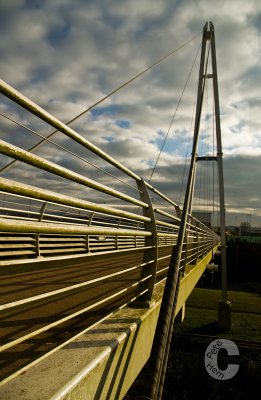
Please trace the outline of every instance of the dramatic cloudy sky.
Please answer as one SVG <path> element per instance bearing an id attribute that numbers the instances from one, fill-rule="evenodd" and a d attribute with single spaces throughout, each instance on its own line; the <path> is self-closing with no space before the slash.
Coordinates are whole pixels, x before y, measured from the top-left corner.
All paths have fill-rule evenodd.
<path id="1" fill-rule="evenodd" d="M 177 202 L 184 197 L 180 192 L 186 154 L 191 155 L 191 146 L 186 145 L 192 131 L 202 28 L 206 21 L 212 20 L 215 25 L 224 162 L 226 209 L 229 223 L 251 220 L 252 225 L 261 226 L 260 193 L 261 148 L 260 144 L 261 132 L 260 93 L 261 73 L 260 54 L 261 4 L 260 0 L 218 0 L 70 0 L 8 0 L 0 4 L 0 66 L 1 78 L 65 122 L 69 120 L 168 53 L 198 35 L 194 40 L 163 62 L 86 114 L 71 125 L 74 129 L 147 180 L 157 157 L 196 55 L 196 61 L 152 180 L 153 185 L 163 191 Z M 117 182 L 49 144 L 45 145 L 36 153 L 118 189 Z M 64 191 L 64 182 L 60 179 L 45 175 L 21 164 L 18 164 L 3 175 L 10 178 L 19 178 L 28 183 Z M 199 155 L 212 154 L 213 112 L 213 98 L 211 84 L 209 79 L 203 109 Z M 26 149 L 39 140 L 33 135 L 7 121 L 1 116 L 1 138 Z M 14 118 L 45 136 L 53 130 L 6 100 L 1 98 L 1 112 Z M 198 167 L 197 183 L 195 190 L 195 208 L 201 208 L 211 200 L 212 187 L 206 185 L 212 176 L 212 165 L 207 172 L 202 162 Z M 57 133 L 54 140 L 114 174 L 118 173 Z M 79 188 L 73 185 L 66 192 L 88 198 L 87 192 L 79 193 Z M 9 160 L 2 156 L 0 165 L 5 165 Z M 202 200 L 206 192 L 209 200 Z M 120 176 L 129 183 L 129 177 Z"/>

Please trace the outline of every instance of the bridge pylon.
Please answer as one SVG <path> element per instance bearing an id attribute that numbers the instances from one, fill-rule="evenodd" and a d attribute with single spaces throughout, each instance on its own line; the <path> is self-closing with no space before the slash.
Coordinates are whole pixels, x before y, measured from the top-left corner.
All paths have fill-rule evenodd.
<path id="1" fill-rule="evenodd" d="M 214 103 L 215 121 L 215 129 L 217 149 L 217 153 L 216 157 L 197 157 L 195 161 L 211 161 L 216 160 L 218 168 L 218 177 L 220 213 L 221 248 L 221 262 L 222 284 L 222 297 L 218 304 L 218 327 L 225 329 L 230 329 L 231 325 L 231 303 L 228 299 L 227 290 L 227 276 L 226 253 L 226 243 L 225 220 L 225 207 L 224 186 L 223 163 L 223 155 L 222 146 L 221 129 L 220 116 L 219 97 L 216 56 L 215 35 L 214 26 L 212 22 L 209 22 L 209 27 L 206 33 L 206 40 L 209 41 L 209 51 L 211 55 L 212 73 L 203 75 L 202 80 L 211 79 L 213 84 Z M 206 46 L 205 49 L 205 57 L 207 63 L 209 56 L 206 52 Z"/>
<path id="2" fill-rule="evenodd" d="M 154 400 L 162 398 L 165 375 L 172 336 L 174 324 L 175 314 L 181 278 L 184 273 L 184 268 L 180 267 L 183 247 L 185 240 L 187 226 L 190 216 L 196 171 L 196 164 L 199 159 L 197 155 L 198 142 L 203 101 L 205 88 L 207 79 L 212 79 L 213 85 L 215 116 L 215 128 L 217 147 L 217 155 L 214 157 L 218 165 L 218 177 L 220 212 L 221 249 L 222 285 L 222 298 L 219 302 L 218 307 L 218 325 L 224 329 L 229 329 L 231 325 L 231 304 L 227 298 L 226 248 L 225 221 L 225 209 L 224 186 L 221 131 L 219 101 L 217 71 L 214 26 L 212 22 L 207 22 L 203 29 L 199 74 L 194 133 L 190 166 L 180 225 L 177 243 L 173 250 L 164 292 L 158 323 L 151 354 L 150 367 L 150 376 L 148 379 L 149 384 L 146 393 L 147 398 Z M 208 65 L 210 58 L 211 54 L 212 73 L 208 74 Z M 207 160 L 207 156 L 201 159 Z"/>

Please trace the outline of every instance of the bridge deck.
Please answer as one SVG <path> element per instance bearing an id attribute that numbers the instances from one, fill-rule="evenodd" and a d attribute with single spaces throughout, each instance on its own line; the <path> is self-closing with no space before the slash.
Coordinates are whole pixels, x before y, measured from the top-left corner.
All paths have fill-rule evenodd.
<path id="1" fill-rule="evenodd" d="M 105 280 L 62 293 L 49 298 L 43 299 L 11 309 L 2 312 L 0 321 L 1 337 L 0 341 L 1 345 L 15 340 L 57 320 L 57 316 L 61 318 L 68 316 L 81 310 L 90 307 L 86 312 L 64 323 L 25 341 L 3 352 L 0 364 L 0 374 L 1 380 L 23 367 L 33 360 L 65 341 L 73 335 L 96 322 L 123 304 L 128 303 L 141 289 L 133 283 L 140 281 L 141 267 L 133 271 Z M 27 264 L 10 267 L 2 270 L 1 275 L 2 286 L 0 296 L 1 304 L 6 304 L 43 293 L 96 279 L 109 274 L 122 271 L 122 264 L 126 269 L 141 265 L 143 261 L 143 249 L 137 249 L 137 251 L 106 255 L 97 255 L 95 259 L 88 257 L 77 257 L 73 264 L 71 259 Z M 163 279 L 170 258 L 165 258 L 158 264 L 158 279 Z M 160 257 L 170 255 L 172 245 L 160 250 Z M 121 294 L 112 299 L 109 298 L 123 290 Z M 96 303 L 100 304 L 92 308 Z"/>
<path id="2" fill-rule="evenodd" d="M 128 307 L 119 311 L 109 318 L 99 324 L 87 333 L 81 335 L 72 342 L 40 362 L 32 368 L 4 385 L 0 389 L 0 397 L 7 400 L 17 398 L 22 400 L 39 399 L 43 400 L 56 399 L 107 399 L 122 398 L 147 360 L 149 356 L 157 321 L 164 285 L 164 281 L 155 286 L 153 295 L 154 305 L 149 309 L 143 309 Z M 187 266 L 186 273 L 181 282 L 177 311 L 182 307 L 212 257 L 212 252 L 208 252 L 196 265 Z M 27 351 L 16 353 L 15 357 L 19 356 L 39 355 L 39 352 L 44 351 L 44 344 L 46 339 L 31 340 Z M 67 327 L 65 333 L 62 328 L 48 334 L 48 340 L 55 342 L 65 338 L 70 329 L 74 330 L 83 326 L 87 322 L 83 320 L 76 322 L 74 328 Z M 90 316 L 92 322 L 100 315 L 98 311 L 97 315 Z M 66 306 L 70 305 L 69 299 Z"/>

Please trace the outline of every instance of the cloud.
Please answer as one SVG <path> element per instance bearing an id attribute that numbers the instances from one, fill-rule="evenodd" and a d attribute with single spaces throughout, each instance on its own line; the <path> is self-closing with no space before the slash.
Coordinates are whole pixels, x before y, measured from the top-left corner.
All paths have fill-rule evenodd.
<path id="1" fill-rule="evenodd" d="M 255 166 L 261 151 L 260 93 L 258 84 L 261 75 L 260 58 L 261 49 L 260 36 L 260 24 L 261 6 L 258 0 L 198 1 L 165 0 L 160 2 L 115 0 L 109 2 L 104 0 L 88 1 L 79 0 L 35 1 L 12 0 L 0 5 L 0 27 L 2 40 L 0 46 L 2 78 L 64 122 L 68 121 L 164 55 L 198 34 L 196 39 L 158 66 L 154 68 L 72 124 L 73 128 L 86 138 L 147 179 L 156 160 L 177 105 L 183 88 L 200 45 L 202 28 L 205 22 L 211 19 L 215 26 L 224 162 L 227 181 L 226 194 L 229 209 L 253 208 L 258 215 L 257 199 L 261 198 L 254 183 L 258 181 L 259 171 Z M 179 197 L 186 153 L 191 154 L 191 142 L 187 148 L 187 139 L 192 136 L 194 107 L 198 75 L 199 56 L 196 63 L 157 166 L 152 183 L 174 198 Z M 118 187 L 119 182 L 110 181 L 108 177 L 81 161 L 46 143 L 37 153 L 76 171 Z M 208 88 L 208 98 L 204 104 L 199 153 L 212 152 L 213 93 L 209 81 Z M 1 110 L 45 136 L 53 129 L 3 98 Z M 2 130 L 1 138 L 26 149 L 37 141 L 34 135 L 14 126 L 1 118 Z M 122 174 L 58 133 L 54 138 L 58 143 L 121 178 Z M 25 182 L 31 176 L 37 177 L 42 185 L 63 188 L 63 180 L 47 178 L 44 174 L 25 167 L 10 170 L 8 177 L 20 177 L 23 170 Z M 243 164 L 247 174 L 241 174 L 241 186 L 237 184 L 237 172 Z M 65 187 L 69 193 L 76 193 L 76 186 Z M 7 158 L 3 157 L 0 162 L 7 163 Z"/>

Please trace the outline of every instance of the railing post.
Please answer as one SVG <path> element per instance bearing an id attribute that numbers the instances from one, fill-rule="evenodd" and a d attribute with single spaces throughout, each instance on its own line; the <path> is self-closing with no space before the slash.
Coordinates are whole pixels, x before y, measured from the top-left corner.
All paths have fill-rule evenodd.
<path id="1" fill-rule="evenodd" d="M 201 223 L 201 256 L 203 259 L 204 255 L 204 244 L 205 238 L 204 229 L 204 225 L 205 224 Z"/>
<path id="2" fill-rule="evenodd" d="M 186 228 L 186 230 L 185 231 L 183 247 L 184 255 L 184 259 L 181 263 L 180 268 L 183 272 L 184 274 L 186 268 L 188 255 L 189 245 L 188 241 L 189 239 L 189 235 Z"/>
<path id="3" fill-rule="evenodd" d="M 203 254 L 205 255 L 207 252 L 207 242 L 206 244 L 207 240 L 207 234 L 205 226 L 204 225 L 204 230 L 203 234 L 204 240 L 204 249 Z"/>
<path id="4" fill-rule="evenodd" d="M 91 252 L 90 251 L 90 240 L 89 235 L 86 235 L 86 245 L 87 253 Z M 92 225 L 92 221 L 94 216 L 94 210 L 89 216 L 88 222 L 87 225 L 90 226 Z"/>
<path id="5" fill-rule="evenodd" d="M 116 234 L 115 241 L 116 250 L 119 250 L 119 236 L 117 235 Z M 121 225 L 122 218 L 120 218 L 117 225 L 117 229 L 121 228 L 120 227 L 120 223 Z"/>
<path id="6" fill-rule="evenodd" d="M 36 251 L 37 257 L 39 257 L 41 256 L 40 241 L 40 233 L 36 234 Z M 44 214 L 48 204 L 47 200 L 46 202 L 43 203 L 40 210 L 38 221 L 41 222 L 44 216 Z"/>
<path id="7" fill-rule="evenodd" d="M 137 183 L 138 189 L 141 191 L 140 195 L 141 201 L 146 203 L 150 206 L 147 208 L 143 208 L 143 215 L 150 218 L 150 222 L 144 222 L 145 230 L 150 231 L 153 235 L 145 237 L 145 247 L 149 246 L 153 248 L 146 250 L 145 249 L 143 262 L 145 263 L 150 261 L 154 261 L 153 262 L 143 267 L 141 273 L 141 278 L 145 278 L 146 276 L 151 275 L 151 277 L 146 285 L 148 287 L 148 291 L 142 296 L 142 300 L 146 302 L 150 302 L 153 292 L 156 277 L 158 257 L 158 244 L 157 231 L 156 220 L 152 203 L 147 187 L 143 179 Z"/>
<path id="8" fill-rule="evenodd" d="M 195 258 L 192 262 L 192 264 L 197 264 L 197 260 L 199 257 L 199 238 L 198 231 L 197 222 L 194 217 L 193 219 L 192 217 L 193 227 L 196 233 L 193 233 L 193 258 L 195 254 Z"/>

